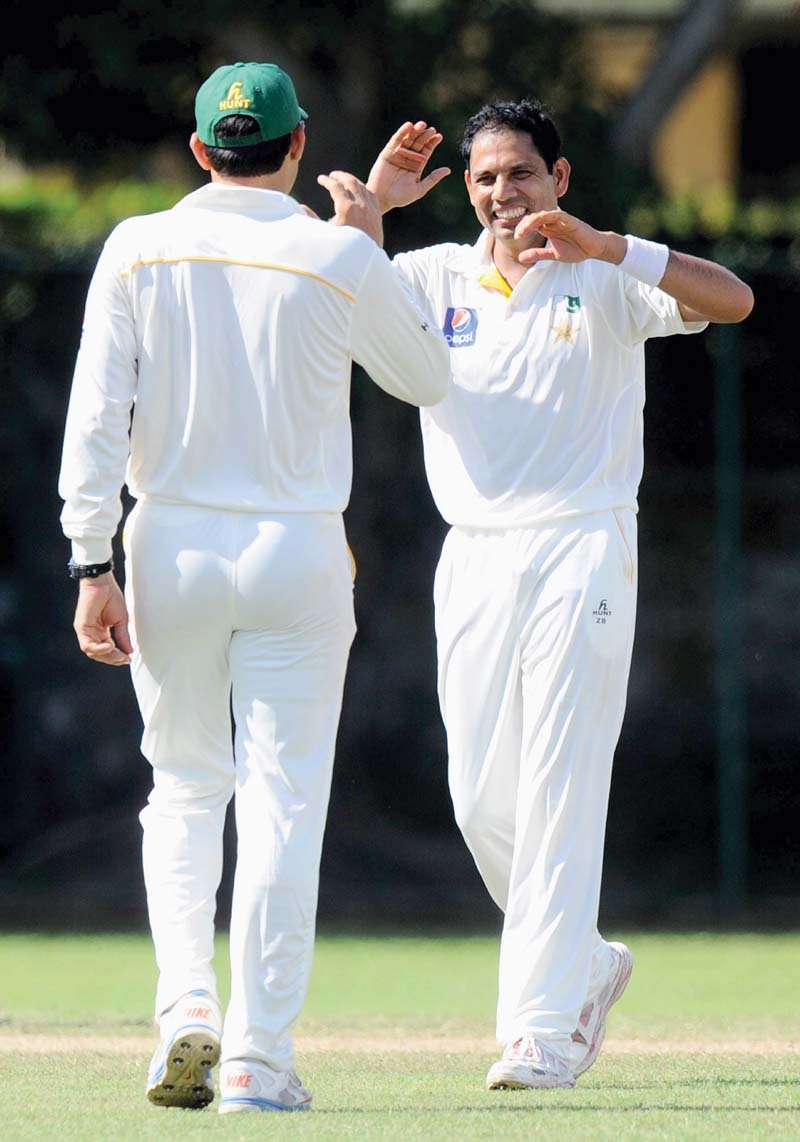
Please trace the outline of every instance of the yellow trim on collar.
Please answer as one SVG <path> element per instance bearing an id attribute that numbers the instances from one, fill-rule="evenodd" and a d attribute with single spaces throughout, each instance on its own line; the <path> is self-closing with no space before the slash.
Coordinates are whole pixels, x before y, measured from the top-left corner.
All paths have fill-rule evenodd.
<path id="1" fill-rule="evenodd" d="M 499 292 L 509 298 L 512 292 L 512 287 L 500 272 L 494 264 L 488 269 L 483 271 L 478 278 L 478 283 L 485 288 Z"/>
<path id="2" fill-rule="evenodd" d="M 200 255 L 169 258 L 156 258 L 134 262 L 130 267 L 128 271 L 121 274 L 122 278 L 128 278 L 137 268 L 161 264 L 176 264 L 184 262 L 202 262 L 227 264 L 248 268 L 267 269 L 295 274 L 317 281 L 333 289 L 351 302 L 355 302 L 355 297 L 334 283 L 314 273 L 291 266 L 282 264 L 254 262 L 219 257 L 205 256 Z"/>

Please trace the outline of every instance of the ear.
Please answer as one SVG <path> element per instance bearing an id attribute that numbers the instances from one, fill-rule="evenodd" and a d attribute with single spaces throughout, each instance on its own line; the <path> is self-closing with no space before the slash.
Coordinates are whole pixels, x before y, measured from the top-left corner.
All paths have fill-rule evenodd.
<path id="1" fill-rule="evenodd" d="M 464 177 L 466 189 L 471 203 L 474 205 L 473 196 L 473 189 L 470 176 L 470 172 L 468 168 L 464 172 Z"/>
<path id="2" fill-rule="evenodd" d="M 571 172 L 571 166 L 566 158 L 560 157 L 554 163 L 552 175 L 557 197 L 561 197 L 566 193 L 569 183 Z"/>
<path id="3" fill-rule="evenodd" d="M 208 158 L 205 145 L 199 138 L 196 132 L 193 132 L 189 141 L 189 146 L 195 159 L 202 169 L 208 171 L 212 169 L 211 164 Z"/>
<path id="4" fill-rule="evenodd" d="M 306 141 L 305 124 L 302 120 L 292 132 L 289 153 L 288 157 L 296 161 L 299 161 L 304 151 Z"/>

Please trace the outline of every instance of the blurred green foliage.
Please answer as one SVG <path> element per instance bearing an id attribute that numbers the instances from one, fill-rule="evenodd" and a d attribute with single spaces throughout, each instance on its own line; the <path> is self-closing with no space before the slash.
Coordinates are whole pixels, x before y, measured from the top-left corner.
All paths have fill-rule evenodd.
<path id="1" fill-rule="evenodd" d="M 234 58 L 273 58 L 292 73 L 309 113 L 309 144 L 296 195 L 323 212 L 329 205 L 314 181 L 319 170 L 341 165 L 365 178 L 372 159 L 391 132 L 406 119 L 425 118 L 445 134 L 433 163 L 451 166 L 452 174 L 426 200 L 387 217 L 386 240 L 390 252 L 446 240 L 473 241 L 478 227 L 464 189 L 458 146 L 465 121 L 486 101 L 534 96 L 552 110 L 574 173 L 563 207 L 601 228 L 664 236 L 677 243 L 714 242 L 726 236 L 750 246 L 800 234 L 800 201 L 742 201 L 713 192 L 703 196 L 661 197 L 646 171 L 620 159 L 610 145 L 610 118 L 596 109 L 580 28 L 569 18 L 542 12 L 528 0 L 322 0 L 262 0 L 246 12 L 229 0 L 123 0 L 111 9 L 101 0 L 77 0 L 47 20 L 24 0 L 9 0 L 9 17 L 20 31 L 0 62 L 0 135 L 7 153 L 25 165 L 20 181 L 0 186 L 0 252 L 90 258 L 117 220 L 168 207 L 199 183 L 186 147 L 196 87 L 214 66 Z"/>
<path id="2" fill-rule="evenodd" d="M 791 239 L 800 234 L 800 198 L 783 201 L 760 198 L 745 202 L 732 195 L 713 190 L 705 194 L 681 194 L 656 198 L 646 195 L 631 205 L 628 216 L 631 229 L 645 237 L 660 232 L 685 240 L 699 238 L 712 240 L 725 236 L 735 236 L 755 241 L 771 239 Z"/>
<path id="3" fill-rule="evenodd" d="M 187 183 L 104 178 L 84 186 L 67 172 L 31 174 L 15 182 L 0 186 L 0 253 L 7 255 L 30 253 L 69 258 L 94 255 L 115 224 L 127 217 L 168 209 L 194 188 Z M 655 198 L 647 195 L 633 201 L 627 210 L 620 209 L 617 227 L 647 237 L 660 238 L 678 244 L 716 243 L 740 252 L 739 261 L 758 262 L 758 251 L 766 244 L 776 249 L 785 246 L 791 264 L 800 266 L 800 199 L 783 202 L 760 199 L 749 202 L 713 193 L 704 197 L 687 195 Z M 463 234 L 463 240 L 471 240 L 477 225 L 462 184 L 459 170 L 425 201 L 412 208 L 406 245 L 424 244 L 424 231 L 430 230 L 429 242 Z M 399 225 L 395 229 L 395 246 L 404 245 Z"/>
<path id="4" fill-rule="evenodd" d="M 94 252 L 117 223 L 126 217 L 170 208 L 190 188 L 171 183 L 136 181 L 132 180 L 100 181 L 89 187 L 80 186 L 71 175 L 64 173 L 56 175 L 29 175 L 17 182 L 0 187 L 0 251 L 7 255 L 34 252 L 67 257 Z"/>
<path id="5" fill-rule="evenodd" d="M 613 158 L 607 143 L 608 123 L 591 105 L 586 66 L 575 24 L 539 11 L 526 0 L 430 0 L 426 2 L 318 2 L 311 13 L 304 0 L 266 1 L 245 15 L 228 0 L 177 0 L 166 6 L 151 0 L 125 0 L 112 11 L 95 0 L 76 0 L 70 10 L 44 23 L 19 0 L 10 4 L 28 30 L 0 63 L 0 131 L 8 150 L 35 170 L 50 162 L 76 172 L 74 182 L 50 176 L 32 178 L 0 195 L 0 242 L 8 249 L 24 244 L 48 250 L 95 245 L 120 216 L 159 208 L 192 187 L 148 186 L 157 173 L 154 150 L 169 148 L 185 156 L 195 87 L 211 69 L 226 60 L 267 53 L 291 71 L 310 115 L 309 148 L 297 195 L 317 204 L 314 163 L 346 166 L 363 176 L 386 137 L 405 119 L 423 117 L 446 135 L 435 162 L 450 165 L 454 173 L 427 200 L 387 220 L 387 246 L 400 248 L 449 239 L 473 241 L 476 223 L 464 190 L 458 147 L 465 120 L 485 102 L 532 95 L 554 110 L 575 173 L 567 207 L 603 227 L 620 227 L 626 204 L 647 178 Z"/>

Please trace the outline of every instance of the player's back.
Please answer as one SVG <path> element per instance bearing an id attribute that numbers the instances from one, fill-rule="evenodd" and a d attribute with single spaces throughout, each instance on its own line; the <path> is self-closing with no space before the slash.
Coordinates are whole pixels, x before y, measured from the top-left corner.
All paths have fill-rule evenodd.
<path id="1" fill-rule="evenodd" d="M 132 431 L 128 482 L 133 494 L 216 507 L 274 511 L 310 510 L 339 511 L 345 506 L 350 484 L 349 394 L 352 310 L 365 273 L 377 247 L 368 238 L 349 228 L 333 227 L 306 216 L 292 199 L 276 192 L 209 185 L 163 214 L 133 219 L 119 227 L 116 239 L 131 309 L 138 364 L 138 384 Z"/>

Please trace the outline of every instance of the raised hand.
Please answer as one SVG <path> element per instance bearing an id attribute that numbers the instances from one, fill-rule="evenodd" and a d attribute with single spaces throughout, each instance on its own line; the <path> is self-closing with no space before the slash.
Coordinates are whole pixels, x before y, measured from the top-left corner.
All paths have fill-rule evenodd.
<path id="1" fill-rule="evenodd" d="M 348 225 L 359 229 L 369 235 L 379 246 L 383 244 L 382 214 L 376 196 L 358 179 L 350 173 L 341 171 L 333 171 L 328 175 L 319 175 L 316 181 L 329 192 L 333 201 L 334 215 L 330 222 L 337 225 Z"/>
<path id="2" fill-rule="evenodd" d="M 393 135 L 381 151 L 369 174 L 366 186 L 376 194 L 382 214 L 395 207 L 405 206 L 421 198 L 451 172 L 447 167 L 438 168 L 422 178 L 426 164 L 442 139 L 442 135 L 423 121 L 404 123 Z"/>
<path id="3" fill-rule="evenodd" d="M 577 218 L 561 210 L 538 211 L 523 218 L 515 229 L 514 236 L 516 241 L 536 232 L 549 241 L 550 245 L 527 248 L 520 253 L 518 259 L 521 264 L 529 265 L 546 260 L 575 263 L 591 258 L 613 260 L 609 244 L 612 234 L 599 231 Z"/>

